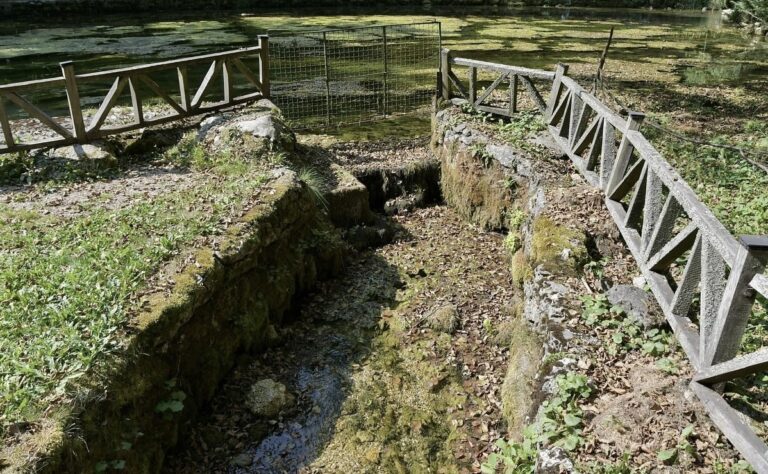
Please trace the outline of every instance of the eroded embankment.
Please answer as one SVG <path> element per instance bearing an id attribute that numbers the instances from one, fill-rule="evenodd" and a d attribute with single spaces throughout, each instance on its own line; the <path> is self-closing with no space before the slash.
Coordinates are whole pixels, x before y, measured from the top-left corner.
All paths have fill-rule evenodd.
<path id="1" fill-rule="evenodd" d="M 529 122 L 519 117 L 504 125 L 462 112 L 448 104 L 436 114 L 432 146 L 441 159 L 444 197 L 464 215 L 489 227 L 504 226 L 509 232 L 505 240 L 513 278 L 523 294 L 523 317 L 544 343 L 536 348 L 543 357 L 537 360 L 535 350 L 516 353 L 526 345 L 513 342 L 505 388 L 527 386 L 518 403 L 504 403 L 511 439 L 500 442 L 497 452 L 486 461 L 488 468 L 511 468 L 517 471 L 573 472 L 741 472 L 748 468 L 688 392 L 686 381 L 692 371 L 646 288 L 604 205 L 600 191 L 589 186 L 557 148 L 552 145 L 543 125 L 538 126 L 540 133 L 520 139 Z M 501 391 L 505 402 L 515 395 Z M 511 204 L 498 196 L 513 196 Z M 518 406 L 527 406 L 528 411 L 516 411 Z"/>
<path id="2" fill-rule="evenodd" d="M 373 472 L 384 469 L 424 472 L 475 469 L 494 439 L 506 434 L 501 414 L 501 383 L 506 371 L 509 340 L 520 335 L 511 323 L 518 304 L 503 253 L 502 235 L 483 231 L 461 219 L 452 209 L 440 205 L 394 217 L 396 241 L 378 249 L 361 252 L 341 278 L 325 283 L 303 302 L 297 322 L 278 330 L 282 344 L 241 365 L 214 402 L 206 421 L 194 428 L 183 452 L 170 458 L 168 472 L 209 472 L 235 465 L 252 472 L 294 472 L 302 467 L 317 472 Z M 255 383 L 268 378 L 284 384 L 298 402 L 270 418 L 255 416 L 247 401 Z"/>
<path id="3" fill-rule="evenodd" d="M 66 374 L 57 392 L 46 396 L 48 407 L 41 413 L 33 412 L 22 422 L 13 423 L 4 435 L 0 469 L 11 471 L 88 472 L 113 469 L 131 472 L 152 472 L 160 468 L 166 449 L 177 442 L 180 423 L 193 418 L 210 399 L 241 353 L 269 347 L 275 337 L 275 326 L 280 324 L 295 298 L 320 280 L 340 271 L 346 246 L 333 222 L 356 223 L 368 220 L 367 195 L 364 187 L 340 168 L 331 170 L 329 179 L 320 183 L 311 169 L 293 151 L 292 135 L 283 128 L 278 113 L 259 107 L 215 118 L 184 136 L 184 157 L 207 170 L 208 180 L 219 178 L 221 187 L 227 186 L 229 176 L 248 171 L 264 176 L 242 192 L 242 201 L 205 187 L 202 192 L 194 187 L 196 174 L 187 169 L 187 188 L 178 192 L 188 194 L 192 202 L 181 201 L 184 209 L 169 208 L 190 219 L 197 218 L 198 202 L 208 203 L 212 194 L 226 200 L 211 204 L 226 209 L 225 218 L 204 229 L 204 235 L 162 255 L 162 267 L 132 276 L 147 281 L 124 305 L 125 311 L 112 350 L 97 355 L 97 362 L 81 374 Z M 117 239 L 126 238 L 124 225 L 143 229 L 128 200 L 113 197 L 129 179 L 117 179 L 111 190 L 109 181 L 55 191 L 62 197 L 61 218 L 83 218 L 85 231 L 94 219 L 83 205 L 96 195 L 106 194 L 102 206 L 114 214 L 109 214 Z M 138 190 L 134 193 L 142 196 L 150 213 L 148 219 L 165 217 L 149 204 L 166 190 L 149 193 Z M 175 230 L 161 227 L 148 236 L 133 237 L 139 242 L 160 240 Z M 90 254 L 80 252 L 74 262 L 89 269 L 97 264 Z M 120 244 L 141 259 L 145 247 L 123 240 Z M 334 199 L 345 203 L 345 208 L 329 215 L 323 206 Z M 87 312 L 83 320 L 95 326 L 101 319 Z M 34 196 L 36 187 L 31 190 L 12 188 L 20 196 Z M 24 343 L 31 344 L 43 335 L 30 333 Z M 216 166 L 227 167 L 227 174 L 215 172 Z M 287 149 L 280 153 L 265 151 L 283 146 Z M 170 151 L 181 154 L 182 142 Z M 108 284 L 94 277 L 93 286 Z M 106 247 L 97 256 L 109 255 Z"/>

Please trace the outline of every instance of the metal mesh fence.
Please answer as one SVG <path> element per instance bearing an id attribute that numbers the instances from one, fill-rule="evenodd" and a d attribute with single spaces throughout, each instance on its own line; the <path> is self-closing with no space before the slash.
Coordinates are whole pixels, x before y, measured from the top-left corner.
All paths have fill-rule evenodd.
<path id="1" fill-rule="evenodd" d="M 299 128 L 306 128 L 372 120 L 392 114 L 408 112 L 429 104 L 435 92 L 440 46 L 440 22 L 378 26 L 333 30 L 302 32 L 270 32 L 270 66 L 272 98 L 292 124 Z"/>

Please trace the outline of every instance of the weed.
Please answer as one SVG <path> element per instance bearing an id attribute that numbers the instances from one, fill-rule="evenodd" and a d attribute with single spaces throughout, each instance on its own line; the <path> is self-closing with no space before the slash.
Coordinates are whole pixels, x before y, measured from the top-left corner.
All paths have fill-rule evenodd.
<path id="1" fill-rule="evenodd" d="M 494 157 L 487 149 L 486 144 L 482 143 L 473 143 L 470 149 L 473 155 L 481 160 L 485 168 L 489 168 L 493 163 Z"/>
<path id="2" fill-rule="evenodd" d="M 534 146 L 529 139 L 542 131 L 546 128 L 541 118 L 540 114 L 526 111 L 518 113 L 507 122 L 499 121 L 498 130 L 499 137 L 505 141 L 521 149 L 532 151 Z"/>
<path id="3" fill-rule="evenodd" d="M 570 451 L 576 449 L 583 441 L 581 435 L 583 424 L 583 414 L 579 404 L 589 398 L 593 392 L 586 376 L 572 372 L 556 376 L 556 391 L 552 398 L 544 402 L 537 421 L 524 429 L 522 439 L 519 443 L 512 443 L 502 439 L 496 441 L 498 452 L 491 454 L 481 468 L 482 473 L 495 473 L 502 465 L 506 473 L 534 473 L 535 469 L 537 446 L 541 444 L 558 446 Z"/>
<path id="4" fill-rule="evenodd" d="M 307 185 L 316 201 L 323 209 L 328 210 L 328 202 L 325 195 L 328 191 L 328 184 L 326 179 L 317 169 L 309 167 L 304 167 L 298 173 L 298 179 Z"/>

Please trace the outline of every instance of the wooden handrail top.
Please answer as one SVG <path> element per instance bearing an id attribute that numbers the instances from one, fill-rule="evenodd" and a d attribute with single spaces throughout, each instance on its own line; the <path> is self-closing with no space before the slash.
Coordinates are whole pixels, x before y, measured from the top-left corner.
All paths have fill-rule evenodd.
<path id="1" fill-rule="evenodd" d="M 509 73 L 538 79 L 553 80 L 555 76 L 555 73 L 543 70 L 512 66 L 505 65 L 463 58 L 451 58 L 451 63 L 462 66 L 473 67 L 480 69 L 489 70 L 504 73 Z"/>
<path id="2" fill-rule="evenodd" d="M 224 58 L 234 58 L 260 51 L 260 47 L 256 46 L 233 50 L 166 61 L 92 73 L 80 74 L 76 76 L 78 80 L 87 81 L 102 78 L 114 78 L 116 76 L 150 72 L 168 68 L 175 67 Z M 64 78 L 59 77 L 55 78 L 51 78 L 0 85 L 0 91 L 12 92 L 24 89 L 42 86 L 62 86 L 66 84 Z"/>
<path id="3" fill-rule="evenodd" d="M 43 86 L 64 86 L 65 82 L 64 77 L 55 77 L 57 78 L 52 78 L 36 80 L 0 85 L 0 92 L 14 92 L 18 90 Z"/>
<path id="4" fill-rule="evenodd" d="M 729 266 L 733 266 L 737 260 L 737 254 L 741 245 L 736 239 L 714 215 L 710 209 L 701 202 L 694 191 L 683 180 L 672 165 L 666 161 L 640 131 L 626 131 L 626 137 L 642 158 L 668 189 L 692 220 L 697 223 L 715 249 L 722 257 Z"/>
<path id="5" fill-rule="evenodd" d="M 113 78 L 117 76 L 149 72 L 197 63 L 202 63 L 216 59 L 229 58 L 234 58 L 260 51 L 261 47 L 255 46 L 222 52 L 196 56 L 149 64 L 135 66 L 118 69 L 77 75 L 77 79 L 85 81 L 102 78 Z"/>

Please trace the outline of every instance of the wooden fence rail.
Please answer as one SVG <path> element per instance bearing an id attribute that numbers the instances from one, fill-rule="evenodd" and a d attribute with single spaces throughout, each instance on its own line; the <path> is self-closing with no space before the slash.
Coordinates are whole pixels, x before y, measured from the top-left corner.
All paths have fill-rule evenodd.
<path id="1" fill-rule="evenodd" d="M 4 85 L 0 85 L 0 127 L 4 141 L 0 142 L 0 154 L 4 153 L 89 142 L 111 135 L 169 122 L 270 96 L 269 57 L 268 36 L 259 36 L 259 46 L 120 69 L 84 74 L 76 74 L 73 62 L 61 63 L 62 77 Z M 46 127 L 55 136 L 31 142 L 19 141 L 5 103 L 10 102 Z M 70 116 L 64 119 L 51 116 L 25 97 L 25 93 L 40 90 L 63 89 L 66 93 Z M 112 85 L 98 107 L 86 121 L 86 112 L 82 106 L 80 84 L 108 80 Z M 126 123 L 104 125 L 127 87 L 130 95 L 132 118 Z M 173 71 L 178 78 L 178 88 L 172 91 L 166 90 L 151 77 L 153 73 Z M 151 98 L 157 100 L 172 111 L 163 115 L 148 117 L 144 109 L 144 100 Z M 188 70 L 195 66 L 208 66 L 207 71 L 200 82 L 193 88 L 189 81 Z M 246 83 L 239 85 L 247 91 L 236 96 L 235 76 L 238 72 Z M 259 67 L 256 72 L 245 63 L 245 57 L 258 56 Z M 213 84 L 220 80 L 222 88 L 215 94 Z M 217 100 L 205 100 L 213 93 Z M 142 92 L 148 90 L 152 93 L 143 97 Z"/>
<path id="2" fill-rule="evenodd" d="M 499 73 L 504 77 L 552 80 L 552 87 L 545 107 L 537 101 L 552 136 L 588 182 L 604 192 L 606 205 L 681 345 L 696 371 L 691 386 L 714 422 L 758 472 L 768 473 L 768 448 L 740 413 L 731 407 L 721 393 L 722 383 L 768 370 L 768 346 L 747 354 L 739 354 L 748 320 L 752 315 L 757 293 L 768 299 L 768 277 L 763 273 L 768 262 L 768 236 L 744 236 L 736 239 L 697 197 L 693 191 L 639 130 L 645 115 L 631 111 L 626 119 L 615 113 L 566 75 L 568 66 L 559 65 L 554 73 L 451 57 L 446 49 L 441 56 L 442 98 L 451 99 L 451 85 L 476 109 L 511 116 L 516 110 L 514 99 L 508 108 L 484 108 L 483 102 L 501 81 L 495 81 L 478 97 L 476 77 L 478 69 Z M 469 87 L 465 89 L 452 70 L 455 65 L 469 67 Z"/>

